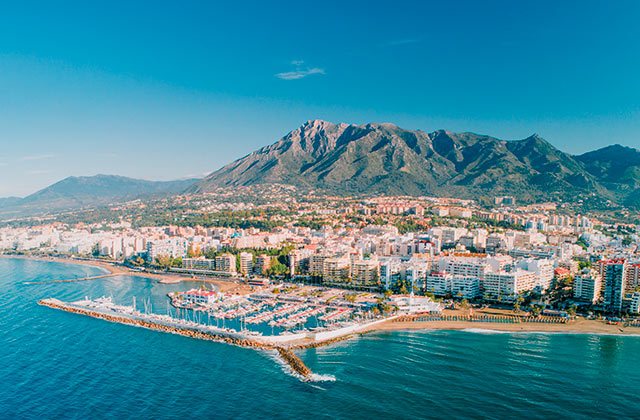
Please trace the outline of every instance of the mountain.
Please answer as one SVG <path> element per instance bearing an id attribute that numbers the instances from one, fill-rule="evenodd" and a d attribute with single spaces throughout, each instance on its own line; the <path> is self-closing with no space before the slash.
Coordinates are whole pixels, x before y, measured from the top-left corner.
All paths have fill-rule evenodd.
<path id="1" fill-rule="evenodd" d="M 10 205 L 0 207 L 5 215 L 21 215 L 104 205 L 139 198 L 179 193 L 191 186 L 198 180 L 192 179 L 172 181 L 149 181 L 111 175 L 98 175 L 82 177 L 69 177 L 62 180 L 22 199 L 12 200 Z"/>
<path id="2" fill-rule="evenodd" d="M 632 207 L 640 207 L 640 151 L 636 149 L 616 144 L 577 156 L 576 159 L 582 163 L 586 169 L 606 187 L 620 197 L 625 204 Z"/>
<path id="3" fill-rule="evenodd" d="M 8 197 L 4 198 L 0 198 L 0 208 L 7 207 L 14 205 L 20 202 L 21 198 L 17 197 Z"/>
<path id="4" fill-rule="evenodd" d="M 527 201 L 574 197 L 576 191 L 595 191 L 607 198 L 614 197 L 585 166 L 580 160 L 559 150 L 536 134 L 522 140 L 509 141 L 472 133 L 454 133 L 442 130 L 429 133 L 402 129 L 396 125 L 372 123 L 364 125 L 337 124 L 316 120 L 306 123 L 271 145 L 262 148 L 212 173 L 194 187 L 191 192 L 206 192 L 221 186 L 235 186 L 268 183 L 280 183 L 341 193 L 370 193 L 454 196 L 468 198 L 476 198 L 497 195 L 514 195 Z"/>

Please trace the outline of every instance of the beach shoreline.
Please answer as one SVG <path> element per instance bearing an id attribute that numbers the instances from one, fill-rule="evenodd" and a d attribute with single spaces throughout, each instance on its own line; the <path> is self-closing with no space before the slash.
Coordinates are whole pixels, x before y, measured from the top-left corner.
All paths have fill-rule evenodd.
<path id="1" fill-rule="evenodd" d="M 449 321 L 390 321 L 379 324 L 365 331 L 370 332 L 401 331 L 430 330 L 449 330 L 475 332 L 485 331 L 490 332 L 523 333 L 542 333 L 605 335 L 628 336 L 640 336 L 640 328 L 634 327 L 625 327 L 621 325 L 611 325 L 599 320 L 589 320 L 581 318 L 565 323 L 549 324 L 539 323 L 529 323 L 525 322 L 512 324 L 491 322 Z"/>
<path id="2" fill-rule="evenodd" d="M 374 332 L 424 330 L 490 331 L 499 332 L 522 333 L 550 333 L 607 335 L 626 336 L 640 336 L 640 328 L 609 324 L 600 320 L 589 320 L 579 317 L 578 319 L 565 323 L 546 323 L 526 322 L 512 323 L 457 321 L 450 320 L 440 321 L 405 321 L 391 320 L 377 324 L 363 330 L 357 334 L 364 334 Z M 119 275 L 151 279 L 163 283 L 200 282 L 212 284 L 219 288 L 221 292 L 243 294 L 250 293 L 250 287 L 233 281 L 218 279 L 200 279 L 177 274 L 159 274 L 132 270 L 107 261 L 85 260 L 57 257 L 26 256 L 1 254 L 0 258 L 13 259 L 21 259 L 98 267 L 103 269 L 113 276 Z"/>
<path id="3" fill-rule="evenodd" d="M 219 291 L 232 294 L 245 294 L 250 292 L 250 288 L 244 285 L 231 280 L 207 278 L 206 279 L 196 278 L 178 274 L 160 274 L 133 270 L 108 261 L 87 260 L 59 257 L 29 256 L 5 254 L 0 254 L 0 258 L 5 259 L 18 259 L 34 261 L 51 262 L 84 266 L 98 267 L 107 271 L 109 275 L 114 276 L 120 275 L 124 276 L 145 278 L 168 284 L 186 282 L 198 282 L 216 285 Z"/>

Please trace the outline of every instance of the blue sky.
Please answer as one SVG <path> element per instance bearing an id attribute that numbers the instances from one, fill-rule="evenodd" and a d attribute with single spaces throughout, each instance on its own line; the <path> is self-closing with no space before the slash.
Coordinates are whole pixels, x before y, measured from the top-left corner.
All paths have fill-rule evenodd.
<path id="1" fill-rule="evenodd" d="M 597 1 L 440 1 L 348 2 L 343 1 L 169 2 L 106 1 L 102 2 L 14 2 L 0 7 L 0 196 L 25 195 L 69 175 L 117 174 L 148 179 L 170 179 L 202 175 L 275 140 L 308 119 L 320 118 L 336 122 L 392 122 L 409 129 L 471 131 L 507 139 L 523 138 L 537 132 L 559 148 L 575 154 L 616 142 L 640 148 L 640 1 Z"/>

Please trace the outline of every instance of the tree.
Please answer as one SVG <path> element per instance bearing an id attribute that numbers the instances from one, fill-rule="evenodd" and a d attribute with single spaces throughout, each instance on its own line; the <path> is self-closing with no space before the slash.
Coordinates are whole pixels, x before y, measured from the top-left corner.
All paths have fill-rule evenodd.
<path id="1" fill-rule="evenodd" d="M 95 257 L 99 257 L 100 255 L 100 245 L 101 244 L 97 243 L 92 247 L 92 256 Z"/>
<path id="2" fill-rule="evenodd" d="M 577 312 L 577 308 L 576 305 L 571 305 L 566 311 L 569 316 L 573 318 L 574 317 L 575 317 Z"/>
<path id="3" fill-rule="evenodd" d="M 168 255 L 159 255 L 156 259 L 156 264 L 162 268 L 168 268 L 171 266 L 172 260 L 170 256 Z"/>
<path id="4" fill-rule="evenodd" d="M 277 260 L 274 260 L 274 261 L 267 271 L 267 274 L 275 276 L 282 275 L 286 274 L 288 271 L 288 267 Z"/>
<path id="5" fill-rule="evenodd" d="M 470 306 L 469 301 L 465 298 L 466 299 L 462 299 L 462 300 L 460 303 L 460 308 L 467 313 L 469 312 Z"/>
<path id="6" fill-rule="evenodd" d="M 539 317 L 542 311 L 541 307 L 537 305 L 533 305 L 532 307 L 531 305 L 530 312 L 531 316 L 535 318 Z"/>
<path id="7" fill-rule="evenodd" d="M 514 302 L 513 309 L 515 313 L 519 313 L 521 308 L 521 304 L 524 302 L 524 298 L 520 295 L 519 294 Z"/>
<path id="8" fill-rule="evenodd" d="M 345 300 L 350 303 L 354 303 L 356 301 L 357 295 L 358 294 L 352 293 L 348 293 L 350 294 L 346 294 L 344 297 Z"/>

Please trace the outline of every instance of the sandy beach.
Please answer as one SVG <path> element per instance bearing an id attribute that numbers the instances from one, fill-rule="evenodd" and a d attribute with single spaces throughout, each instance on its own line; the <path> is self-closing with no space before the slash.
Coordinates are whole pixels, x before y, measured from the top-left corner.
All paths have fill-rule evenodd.
<path id="1" fill-rule="evenodd" d="M 425 322 L 405 321 L 398 322 L 390 321 L 375 326 L 371 331 L 421 330 L 485 330 L 509 332 L 522 332 L 592 334 L 621 335 L 640 335 L 640 328 L 634 327 L 625 327 L 621 325 L 609 325 L 605 321 L 595 320 L 588 320 L 583 318 L 579 318 L 566 324 L 522 323 L 516 323 L 510 324 L 506 323 L 484 322 L 452 321 L 429 321 Z"/>

